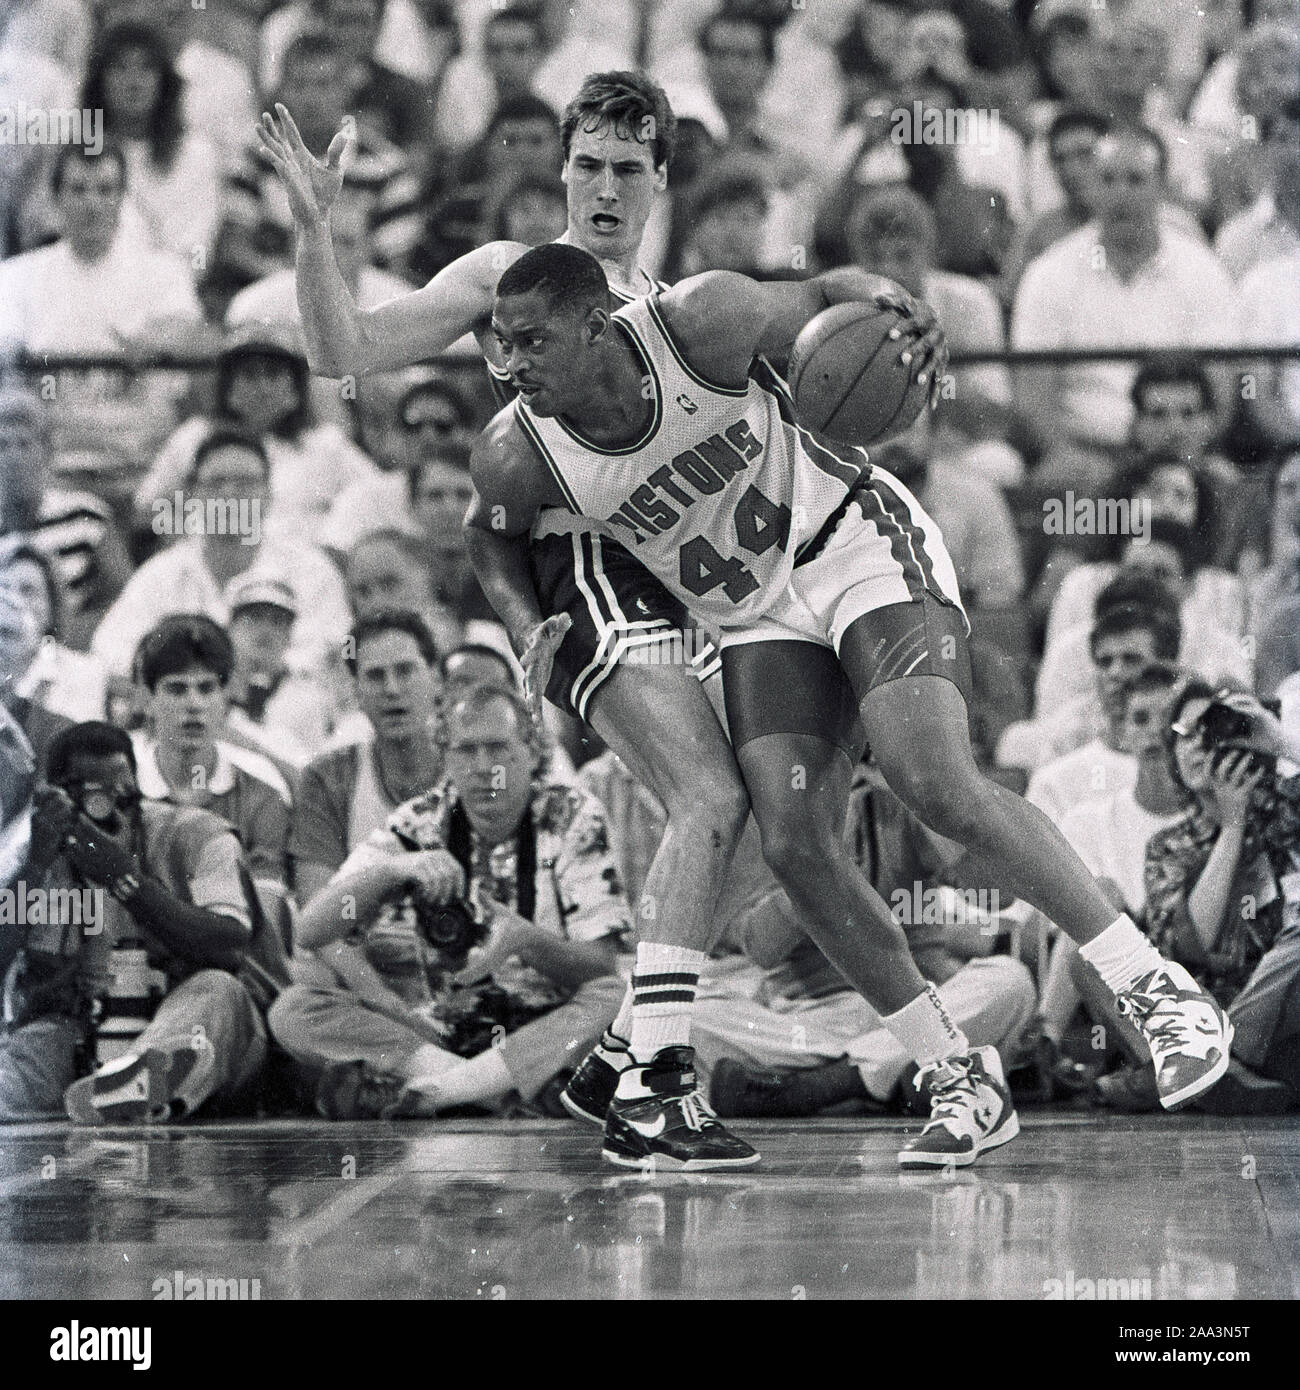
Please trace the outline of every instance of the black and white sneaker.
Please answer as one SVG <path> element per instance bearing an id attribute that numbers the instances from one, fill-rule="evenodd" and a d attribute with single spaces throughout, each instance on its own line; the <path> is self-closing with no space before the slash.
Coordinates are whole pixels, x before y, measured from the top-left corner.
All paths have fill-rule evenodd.
<path id="1" fill-rule="evenodd" d="M 693 1048 L 671 1047 L 661 1049 L 648 1064 L 632 1064 L 621 1073 L 606 1118 L 603 1157 L 620 1166 L 651 1170 L 696 1171 L 753 1166 L 761 1157 L 755 1149 L 728 1131 L 719 1121 L 696 1086 Z"/>
<path id="2" fill-rule="evenodd" d="M 560 1102 L 568 1113 L 576 1119 L 598 1126 L 603 1126 L 609 1106 L 614 1097 L 620 1073 L 633 1063 L 628 1045 L 607 1029 L 598 1043 L 587 1055 L 560 1094 Z"/>
<path id="3" fill-rule="evenodd" d="M 1214 998 L 1201 988 L 1185 968 L 1173 962 L 1167 961 L 1137 982 L 1131 989 L 1116 993 L 1118 1010 L 1133 1021 L 1151 1050 L 1161 1106 L 1169 1110 L 1177 1109 L 1210 1089 L 1227 1072 L 1234 1029 L 1227 1016 Z"/>
<path id="4" fill-rule="evenodd" d="M 919 1136 L 901 1149 L 897 1160 L 902 1167 L 963 1167 L 972 1164 L 980 1153 L 1008 1142 L 1019 1134 L 1018 1118 L 1004 1080 L 1000 1058 L 995 1048 L 988 1046 L 973 1049 L 970 1053 L 927 1065 L 917 1072 L 913 1085 L 930 1096 L 930 1118 Z"/>

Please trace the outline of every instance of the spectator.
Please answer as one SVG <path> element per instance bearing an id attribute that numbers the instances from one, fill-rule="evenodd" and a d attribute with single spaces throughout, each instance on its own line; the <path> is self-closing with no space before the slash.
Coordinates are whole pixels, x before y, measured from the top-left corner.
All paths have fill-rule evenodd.
<path id="1" fill-rule="evenodd" d="M 1113 902 L 1117 912 L 1125 912 L 1141 924 L 1145 907 L 1144 869 L 1147 843 L 1154 834 L 1176 822 L 1185 813 L 1187 794 L 1171 774 L 1164 738 L 1170 694 L 1180 679 L 1177 668 L 1157 662 L 1138 672 L 1126 686 L 1119 740 L 1120 749 L 1137 760 L 1136 782 L 1098 797 L 1083 800 L 1063 813 L 1059 828 Z M 1082 1001 L 1075 979 L 1080 967 L 1077 947 L 1067 935 L 1056 932 L 1041 989 L 1042 1030 L 1059 1059 L 1061 1044 Z"/>
<path id="2" fill-rule="evenodd" d="M 522 6 L 495 8 L 483 25 L 481 55 L 476 66 L 468 56 L 455 63 L 438 97 L 435 120 L 436 143 L 455 156 L 465 152 L 482 139 L 500 106 L 532 93 L 533 76 L 546 48 L 544 29 L 539 14 Z M 475 92 L 473 99 L 467 99 L 467 87 Z"/>
<path id="3" fill-rule="evenodd" d="M 240 290 L 274 272 L 293 267 L 293 223 L 282 185 L 257 136 L 249 135 L 239 163 L 228 178 L 224 218 L 215 253 L 211 292 L 220 301 L 226 303 Z M 361 121 L 355 124 L 356 145 L 345 176 L 345 185 L 369 199 L 369 224 L 375 263 L 382 268 L 403 263 L 418 232 L 419 184 L 399 149 Z M 287 51 L 275 99 L 290 111 L 308 148 L 322 157 L 348 111 L 344 81 L 346 58 L 327 37 L 308 33 L 294 40 Z"/>
<path id="4" fill-rule="evenodd" d="M 183 80 L 174 67 L 161 32 L 148 24 L 116 23 L 101 34 L 92 55 L 80 99 L 82 109 L 102 110 L 104 134 L 124 150 L 127 162 L 127 205 L 139 217 L 153 246 L 186 259 L 193 274 L 205 269 L 220 214 L 220 155 L 204 132 L 186 125 L 182 105 Z"/>
<path id="5" fill-rule="evenodd" d="M 428 377 L 410 384 L 394 408 L 398 429 L 386 472 L 348 487 L 335 498 L 318 534 L 318 542 L 341 559 L 364 536 L 380 529 L 397 529 L 416 538 L 423 530 L 411 510 L 415 474 L 424 461 L 440 462 L 452 459 L 461 464 L 473 438 L 470 405 L 456 389 L 440 377 Z"/>
<path id="6" fill-rule="evenodd" d="M 1119 565 L 1086 566 L 1071 573 L 1057 601 L 1085 611 L 1090 588 L 1099 604 L 1106 583 L 1123 576 L 1147 576 L 1164 587 L 1179 606 L 1182 639 L 1176 659 L 1184 668 L 1213 681 L 1227 680 L 1248 684 L 1252 674 L 1249 647 L 1242 637 L 1246 621 L 1245 591 L 1237 576 L 1197 563 L 1197 543 L 1192 532 L 1178 521 L 1153 518 L 1147 535 L 1130 537 L 1121 553 Z M 1087 642 L 1087 624 L 1068 625 L 1067 610 L 1049 620 L 1049 637 L 1037 681 L 1035 708 L 1040 711 L 1057 710 L 1084 696 L 1086 686 L 1080 675 Z"/>
<path id="7" fill-rule="evenodd" d="M 475 685 L 496 685 L 517 692 L 519 687 L 515 669 L 510 657 L 499 648 L 480 643 L 466 643 L 449 651 L 443 656 L 440 667 L 447 702 L 454 702 Z"/>
<path id="8" fill-rule="evenodd" d="M 625 985 L 615 972 L 632 921 L 597 802 L 575 788 L 547 785 L 544 748 L 523 700 L 495 686 L 472 690 L 447 711 L 445 730 L 448 781 L 403 804 L 347 861 L 325 890 L 306 905 L 299 924 L 299 943 L 317 957 L 273 1009 L 272 1027 L 279 1042 L 301 1062 L 326 1068 L 317 1097 L 318 1108 L 331 1119 L 429 1115 L 460 1105 L 495 1105 L 512 1092 L 531 1103 L 558 1071 L 575 1064 L 614 1019 Z M 449 963 L 421 936 L 398 904 L 413 881 L 433 900 L 477 903 L 491 924 L 485 945 L 455 977 L 462 988 L 452 995 Z M 344 963 L 359 953 L 366 967 L 363 975 Z M 354 921 L 353 942 L 339 940 Z"/>
<path id="9" fill-rule="evenodd" d="M 61 638 L 75 649 L 83 649 L 100 617 L 129 575 L 131 566 L 111 509 L 94 493 L 52 487 L 47 409 L 29 391 L 0 388 L 0 558 L 22 545 L 29 545 L 54 564 L 62 597 Z"/>
<path id="10" fill-rule="evenodd" d="M 764 259 L 764 221 L 768 211 L 769 201 L 764 179 L 758 173 L 738 169 L 736 160 L 723 159 L 715 172 L 703 176 L 697 181 L 694 191 L 690 232 L 682 249 L 680 278 L 711 270 L 729 270 L 752 276 L 761 269 Z"/>
<path id="11" fill-rule="evenodd" d="M 1099 594 L 1087 644 L 1093 672 L 1093 689 L 1060 707 L 1045 709 L 1034 724 L 1009 728 L 998 747 L 998 764 L 1027 767 L 1033 773 L 1025 796 L 1058 823 L 1066 810 L 1080 801 L 1131 783 L 1136 773 L 1135 761 L 1120 749 L 1120 721 L 1126 682 L 1139 670 L 1155 661 L 1173 662 L 1177 657 L 1181 631 L 1175 602 L 1164 586 L 1142 576 L 1121 576 Z"/>
<path id="12" fill-rule="evenodd" d="M 1267 150 L 1270 178 L 1268 186 L 1253 203 L 1222 224 L 1215 235 L 1214 250 L 1234 279 L 1240 281 L 1256 264 L 1295 254 L 1300 248 L 1300 159 L 1295 151 L 1300 134 L 1300 105 L 1299 101 L 1288 108 L 1287 116 L 1274 122 L 1267 133 Z"/>
<path id="13" fill-rule="evenodd" d="M 182 537 L 145 562 L 129 580 L 95 632 L 92 648 L 114 674 L 125 675 L 141 637 L 170 613 L 200 612 L 222 625 L 230 618 L 224 589 L 237 575 L 254 572 L 282 580 L 291 586 L 301 615 L 289 660 L 298 671 L 321 675 L 328 672 L 348 624 L 346 597 L 337 572 L 324 553 L 293 538 L 268 536 L 262 522 L 270 497 L 270 461 L 261 444 L 250 436 L 218 427 L 200 444 L 179 499 L 160 497 L 154 507 L 153 530 Z"/>
<path id="14" fill-rule="evenodd" d="M 62 1109 L 81 1124 L 164 1122 L 192 1115 L 208 1103 L 246 1098 L 266 1059 L 266 1032 L 253 997 L 238 977 L 250 947 L 252 930 L 235 833 L 215 816 L 201 810 L 141 799 L 130 737 L 114 726 L 84 722 L 63 732 L 50 747 L 49 790 L 38 798 L 34 811 L 31 852 L 23 871 L 26 881 L 64 889 L 102 888 L 106 918 L 93 936 L 76 926 L 50 923 L 30 926 L 5 982 L 5 1026 L 0 1041 L 0 1117 L 30 1120 Z M 149 970 L 161 972 L 167 988 L 150 1021 L 121 1055 L 94 1069 L 95 1035 L 90 1006 L 107 995 L 114 956 L 143 943 Z"/>
<path id="15" fill-rule="evenodd" d="M 251 322 L 228 330 L 218 360 L 215 389 L 215 420 L 197 415 L 180 424 L 163 446 L 135 496 L 137 526 L 148 527 L 158 502 L 183 486 L 201 444 L 215 428 L 234 429 L 260 441 L 270 461 L 271 529 L 280 537 L 314 541 L 335 498 L 353 484 L 373 482 L 379 475 L 374 465 L 335 423 L 315 423 L 309 391 L 309 369 L 298 331 L 283 323 Z"/>
<path id="16" fill-rule="evenodd" d="M 40 650 L 42 633 L 39 591 L 40 578 L 31 586 L 36 592 L 29 596 L 23 593 L 22 571 L 31 567 L 21 551 L 14 557 L 18 582 L 0 582 L 0 716 L 0 735 L 5 755 L 3 766 L 7 773 L 13 765 L 14 743 L 20 737 L 38 765 L 43 767 L 47 750 L 55 735 L 69 724 L 68 720 L 46 707 L 42 700 L 42 691 L 37 687 L 28 695 L 20 694 L 19 687 L 33 662 L 33 652 Z M 6 809 L 5 830 L 10 828 L 10 790 L 6 787 L 4 794 Z M 48 566 L 37 560 L 34 568 L 43 575 L 48 573 Z M 12 846 L 6 840 L 6 849 L 12 851 Z"/>
<path id="17" fill-rule="evenodd" d="M 1021 349 L 1139 346 L 1143 347 L 1232 346 L 1237 340 L 1236 304 L 1227 275 L 1209 250 L 1161 224 L 1159 210 L 1165 170 L 1164 145 L 1151 130 L 1131 130 L 1106 136 L 1097 147 L 1098 219 L 1064 238 L 1027 267 L 1017 292 L 1012 323 L 1012 346 Z M 1130 386 L 1136 369 L 1124 363 L 1107 362 L 1063 367 L 1034 367 L 1021 370 L 1022 406 L 1035 437 L 1052 449 L 1042 465 L 1043 476 L 1100 491 L 1108 485 L 1131 420 Z M 1231 400 L 1222 369 L 1217 369 L 1219 402 Z"/>
<path id="18" fill-rule="evenodd" d="M 128 339 L 149 347 L 150 333 L 166 322 L 197 323 L 200 311 L 184 265 L 172 256 L 154 250 L 123 224 L 122 211 L 126 190 L 126 159 L 120 147 L 106 145 L 97 156 L 81 144 L 60 146 L 53 165 L 52 184 L 61 237 L 56 243 L 0 261 L 0 348 L 26 348 L 29 353 L 115 353 Z"/>
<path id="19" fill-rule="evenodd" d="M 1275 522 L 1269 567 L 1258 577 L 1252 596 L 1250 628 L 1257 645 L 1258 690 L 1267 697 L 1273 695 L 1283 680 L 1300 667 L 1300 538 L 1300 451 L 1293 450 L 1283 461 L 1274 476 L 1272 501 Z"/>
<path id="20" fill-rule="evenodd" d="M 499 199 L 496 226 L 491 239 L 509 241 L 531 246 L 541 245 L 561 238 L 567 227 L 567 204 L 565 188 L 560 179 L 541 172 L 520 176 Z"/>
<path id="21" fill-rule="evenodd" d="M 433 190 L 426 189 L 427 213 L 405 269 L 410 278 L 422 283 L 457 257 L 489 241 L 501 206 L 517 182 L 528 175 L 560 169 L 563 162 L 559 122 L 552 108 L 535 96 L 522 94 L 502 103 L 493 115 L 481 144 L 463 160 L 465 173 L 441 199 L 432 196 Z"/>
<path id="22" fill-rule="evenodd" d="M 726 933 L 743 947 L 743 962 L 716 961 L 698 1000 L 692 1034 L 701 1072 L 712 1072 L 711 1099 L 721 1116 L 807 1115 L 848 1100 L 905 1108 L 912 1065 L 907 1054 L 861 997 L 845 987 L 842 978 L 805 935 L 785 894 L 772 886 Z M 1010 1063 L 1034 1008 L 1033 984 L 1023 964 L 995 951 L 996 921 L 949 911 L 937 922 L 939 885 L 952 882 L 961 848 L 933 834 L 905 809 L 868 764 L 856 773 L 845 833 L 861 870 L 899 916 L 920 969 L 936 985 L 955 1024 L 984 1043 L 1005 1049 Z M 918 900 L 932 903 L 924 922 L 911 909 Z"/>
<path id="23" fill-rule="evenodd" d="M 1300 781 L 1278 768 L 1278 757 L 1300 761 L 1300 750 L 1289 746 L 1278 720 L 1249 695 L 1216 693 L 1205 683 L 1191 682 L 1174 698 L 1166 744 L 1174 776 L 1193 801 L 1190 812 L 1148 842 L 1146 858 L 1147 932 L 1154 945 L 1182 964 L 1226 1007 L 1236 1031 L 1228 1074 L 1198 1101 L 1198 1107 L 1218 1114 L 1279 1113 L 1300 1105 L 1300 900 L 1296 897 L 1300 860 Z M 1104 1102 L 1126 1109 L 1156 1108 L 1156 1097 L 1144 1083 L 1140 1065 L 1132 1064 L 1098 1084 Z M 1226 707 L 1247 731 L 1226 733 L 1213 713 Z"/>
<path id="24" fill-rule="evenodd" d="M 25 613 L 28 620 L 12 626 L 7 622 L 1 669 L 13 693 L 73 722 L 104 716 L 107 674 L 99 661 L 89 654 L 70 650 L 61 643 L 61 593 L 52 563 L 45 555 L 26 545 L 0 554 L 0 589 L 6 590 L 9 602 Z"/>
<path id="25" fill-rule="evenodd" d="M 158 27 L 165 38 L 172 62 L 183 81 L 183 108 L 185 129 L 205 133 L 219 148 L 223 168 L 232 168 L 257 118 L 256 85 L 249 67 L 221 45 L 207 41 L 212 32 L 208 17 L 195 9 L 191 0 L 114 0 L 112 19 L 133 20 Z"/>
<path id="26" fill-rule="evenodd" d="M 905 185 L 886 185 L 863 192 L 848 217 L 847 238 L 853 263 L 895 280 L 933 308 L 943 326 L 950 349 L 956 353 L 1002 351 L 1006 347 L 1000 308 L 992 293 L 976 279 L 935 269 L 937 224 L 924 199 Z M 964 439 L 1000 438 L 1005 432 L 1012 399 L 1010 376 L 1003 364 L 987 364 L 954 368 L 951 396 L 942 403 L 940 419 L 946 429 L 953 429 Z"/>
<path id="27" fill-rule="evenodd" d="M 147 697 L 148 732 L 135 737 L 137 781 L 143 795 L 157 801 L 202 807 L 219 816 L 235 829 L 266 920 L 279 924 L 285 918 L 289 885 L 287 849 L 292 796 L 289 787 L 269 759 L 220 737 L 225 732 L 228 684 L 235 660 L 230 638 L 219 625 L 202 615 L 179 615 L 166 618 L 143 639 L 135 663 L 135 675 Z"/>
<path id="28" fill-rule="evenodd" d="M 464 638 L 464 626 L 454 611 L 435 597 L 433 576 L 429 559 L 422 544 L 392 527 L 363 535 L 349 551 L 344 562 L 344 577 L 353 618 L 360 619 L 384 609 L 399 608 L 416 612 L 428 626 L 442 650 L 458 644 Z"/>
<path id="29" fill-rule="evenodd" d="M 306 766 L 296 801 L 290 843 L 300 901 L 305 903 L 315 897 L 354 849 L 417 790 L 436 785 L 443 775 L 443 755 L 435 737 L 441 693 L 437 648 L 426 626 L 415 613 L 388 609 L 360 620 L 351 633 L 347 665 L 354 682 L 356 703 L 365 721 L 358 739 L 318 756 Z"/>
<path id="30" fill-rule="evenodd" d="M 321 683 L 292 670 L 287 661 L 299 609 L 292 588 L 284 581 L 254 574 L 236 577 L 227 588 L 226 599 L 230 614 L 228 632 L 233 652 L 233 666 L 227 686 L 228 711 L 227 726 L 233 738 L 291 766 L 295 771 L 302 769 L 328 736 L 334 709 Z"/>
<path id="31" fill-rule="evenodd" d="M 1211 65 L 1188 111 L 1192 126 L 1232 143 L 1259 139 L 1263 125 L 1300 93 L 1297 77 L 1298 44 L 1296 26 L 1300 12 L 1294 0 L 1257 0 L 1253 24 L 1240 36 L 1234 48 Z"/>

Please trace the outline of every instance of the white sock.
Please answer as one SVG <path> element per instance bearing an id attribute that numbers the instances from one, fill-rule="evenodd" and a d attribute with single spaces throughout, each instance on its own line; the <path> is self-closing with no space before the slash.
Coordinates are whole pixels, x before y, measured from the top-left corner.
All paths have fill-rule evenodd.
<path id="1" fill-rule="evenodd" d="M 1122 915 L 1095 938 L 1079 948 L 1079 955 L 1097 970 L 1106 986 L 1113 992 L 1131 988 L 1137 981 L 1165 964 L 1163 957 L 1127 915 Z"/>
<path id="2" fill-rule="evenodd" d="M 964 1033 L 952 1021 L 933 984 L 927 982 L 925 990 L 907 1005 L 891 1015 L 882 1017 L 881 1021 L 919 1066 L 969 1053 L 970 1044 Z"/>
<path id="3" fill-rule="evenodd" d="M 630 980 L 617 1015 L 608 1030 L 612 1035 L 625 1043 L 629 1041 L 631 1033 L 634 993 Z"/>
<path id="4" fill-rule="evenodd" d="M 689 1045 L 690 1022 L 699 975 L 708 958 L 705 953 L 677 946 L 643 942 L 637 946 L 631 984 L 633 997 L 631 1006 L 630 1049 L 636 1062 L 647 1063 L 663 1047 Z"/>
<path id="5" fill-rule="evenodd" d="M 456 1066 L 436 1076 L 413 1081 L 410 1088 L 431 1098 L 438 1108 L 473 1104 L 490 1105 L 515 1087 L 515 1081 L 504 1060 L 499 1047 L 490 1047 L 476 1057 L 458 1062 Z"/>

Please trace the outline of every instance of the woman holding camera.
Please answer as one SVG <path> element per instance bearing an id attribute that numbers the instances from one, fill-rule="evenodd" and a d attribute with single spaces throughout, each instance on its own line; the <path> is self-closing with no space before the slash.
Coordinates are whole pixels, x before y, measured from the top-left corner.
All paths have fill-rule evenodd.
<path id="1" fill-rule="evenodd" d="M 1166 740 L 1173 777 L 1193 798 L 1187 816 L 1153 836 L 1146 849 L 1146 931 L 1156 947 L 1186 967 L 1228 1011 L 1236 1031 L 1230 1072 L 1197 1103 L 1213 1113 L 1280 1113 L 1300 1106 L 1300 776 L 1294 775 L 1298 752 L 1288 746 L 1280 722 L 1251 694 L 1213 691 L 1205 681 L 1191 680 L 1182 687 L 1171 704 Z M 1138 1088 L 1103 1077 L 1102 1096 L 1115 1103 L 1120 1091 L 1131 1092 L 1129 1109 L 1140 1109 Z M 1293 763 L 1279 769 L 1279 758 Z"/>

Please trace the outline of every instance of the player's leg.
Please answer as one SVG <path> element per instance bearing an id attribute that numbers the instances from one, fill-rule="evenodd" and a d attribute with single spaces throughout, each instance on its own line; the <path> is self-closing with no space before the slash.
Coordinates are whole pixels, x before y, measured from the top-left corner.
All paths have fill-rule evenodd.
<path id="1" fill-rule="evenodd" d="M 1066 840 L 1042 812 L 980 772 L 971 749 L 962 674 L 965 662 L 965 625 L 958 610 L 928 599 L 867 612 L 849 624 L 840 639 L 840 660 L 861 701 L 862 720 L 882 772 L 892 789 L 928 826 L 965 846 L 993 879 L 1043 911 L 1081 945 L 1081 952 L 1132 1016 L 1151 1046 L 1163 1102 L 1167 1107 L 1184 1103 L 1214 1083 L 1226 1067 L 1231 1028 L 1222 1012 L 1181 967 L 1166 962 L 1126 915 L 1119 915 Z M 881 654 L 911 652 L 906 675 L 895 674 L 903 668 Z"/>
<path id="2" fill-rule="evenodd" d="M 768 862 L 814 941 L 872 1006 L 905 1051 L 932 1080 L 937 1105 L 961 1106 L 962 1123 L 940 1133 L 932 1130 L 924 1151 L 908 1148 L 905 1162 L 967 1165 L 984 1150 L 1014 1139 L 1019 1127 L 992 1048 L 973 1051 L 963 1033 L 952 1022 L 935 989 L 916 969 L 902 928 L 852 858 L 844 839 L 844 823 L 854 763 L 861 745 L 851 689 L 828 646 L 801 640 L 745 640 L 724 646 L 724 676 L 729 724 Z"/>
<path id="3" fill-rule="evenodd" d="M 612 1161 L 637 1165 L 651 1161 L 694 1169 L 753 1164 L 759 1155 L 719 1125 L 696 1088 L 689 1032 L 696 986 L 707 956 L 717 898 L 748 813 L 748 800 L 726 736 L 685 654 L 681 633 L 685 615 L 654 578 L 621 547 L 595 534 L 577 534 L 534 546 L 533 564 L 543 610 L 568 612 L 574 621 L 557 656 L 548 696 L 586 720 L 665 807 L 668 825 L 633 912 L 638 939 L 629 992 L 611 1029 L 579 1067 L 561 1097 L 570 1114 L 606 1127 L 605 1153 Z"/>

